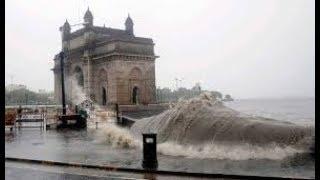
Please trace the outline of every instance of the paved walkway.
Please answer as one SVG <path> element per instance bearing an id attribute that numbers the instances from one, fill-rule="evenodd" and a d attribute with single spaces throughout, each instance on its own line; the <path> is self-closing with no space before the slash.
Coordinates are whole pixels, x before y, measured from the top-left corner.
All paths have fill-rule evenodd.
<path id="1" fill-rule="evenodd" d="M 117 172 L 102 170 L 89 169 L 83 168 L 69 167 L 53 166 L 36 164 L 5 161 L 5 179 L 10 180 L 22 180 L 20 179 L 29 180 L 40 180 L 46 179 L 55 180 L 55 179 L 59 180 L 63 179 L 74 180 L 89 180 L 116 179 L 114 180 L 125 179 L 147 179 L 168 180 L 180 180 L 191 179 L 187 177 L 170 176 L 166 175 L 161 175 L 143 174 L 133 173 Z M 191 178 L 194 179 L 200 179 L 204 180 L 208 178 Z"/>
<path id="2" fill-rule="evenodd" d="M 22 129 L 15 132 L 6 131 L 5 140 L 5 156 L 8 157 L 42 160 L 55 161 L 71 163 L 78 163 L 92 165 L 112 166 L 141 169 L 142 151 L 140 148 L 132 149 L 126 149 L 114 147 L 106 143 L 105 137 L 97 130 L 93 129 L 85 131 L 57 131 L 53 130 L 45 131 L 41 131 L 38 129 Z M 248 160 L 244 160 L 240 161 L 224 159 L 199 159 L 176 156 L 167 156 L 158 154 L 159 170 L 203 173 L 226 174 L 235 174 L 263 176 L 294 177 L 303 177 L 310 178 L 314 177 L 314 160 L 286 159 L 288 160 L 268 160 L 264 159 Z"/>

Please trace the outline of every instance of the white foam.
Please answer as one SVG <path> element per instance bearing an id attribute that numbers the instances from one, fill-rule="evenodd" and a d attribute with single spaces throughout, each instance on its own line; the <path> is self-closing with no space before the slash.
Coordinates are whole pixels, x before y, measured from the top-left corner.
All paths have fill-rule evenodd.
<path id="1" fill-rule="evenodd" d="M 98 129 L 97 134 L 98 132 L 97 140 L 100 141 L 106 142 L 110 144 L 114 147 L 127 148 L 133 148 L 139 145 L 139 142 L 135 140 L 128 130 L 117 126 L 113 124 L 114 118 L 109 117 L 114 115 L 115 113 L 101 109 L 99 105 L 93 104 L 93 109 L 85 109 L 88 113 L 89 117 L 87 121 L 88 129 L 92 130 L 96 128 L 96 122 L 98 122 Z M 72 76 L 66 80 L 72 85 L 72 103 L 78 105 L 87 100 L 90 97 L 87 97 L 82 87 L 80 87 L 77 83 L 76 77 Z"/>
<path id="2" fill-rule="evenodd" d="M 268 159 L 275 160 L 282 159 L 286 157 L 302 151 L 289 146 L 283 147 L 278 146 L 274 144 L 275 145 L 269 145 L 265 147 L 261 147 L 248 144 L 244 144 L 240 145 L 240 144 L 229 145 L 217 144 L 193 145 L 180 145 L 176 143 L 172 142 L 166 142 L 158 145 L 158 151 L 160 154 L 174 156 L 183 156 L 188 158 L 207 159 L 207 158 L 212 159 L 223 159 L 238 160 L 261 159 Z"/>
<path id="3" fill-rule="evenodd" d="M 113 124 L 109 123 L 104 126 L 99 128 L 99 136 L 97 136 L 103 139 L 99 139 L 102 141 L 112 145 L 113 147 L 122 148 L 134 148 L 139 147 L 141 146 L 138 140 L 135 139 L 127 129 L 121 128 Z"/>

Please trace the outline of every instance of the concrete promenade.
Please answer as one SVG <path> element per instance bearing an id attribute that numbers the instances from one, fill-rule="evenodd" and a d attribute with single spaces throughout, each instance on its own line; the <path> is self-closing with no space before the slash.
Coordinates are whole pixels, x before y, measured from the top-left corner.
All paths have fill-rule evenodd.
<path id="1" fill-rule="evenodd" d="M 126 149 L 114 147 L 106 142 L 101 129 L 89 129 L 86 131 L 60 131 L 52 130 L 42 131 L 37 128 L 35 129 L 23 129 L 11 132 L 5 131 L 5 157 L 8 158 L 10 157 L 15 158 L 68 163 L 82 164 L 96 166 L 109 166 L 141 170 L 142 152 L 141 148 Z M 159 171 L 169 171 L 182 172 L 236 175 L 259 176 L 286 177 L 292 177 L 310 179 L 314 178 L 314 161 L 301 161 L 296 164 L 290 160 L 268 160 L 264 159 L 250 160 L 244 160 L 240 161 L 224 159 L 199 159 L 175 156 L 167 156 L 158 153 Z M 6 160 L 6 165 L 9 163 Z M 136 172 L 141 175 L 141 172 Z M 136 177 L 141 179 L 141 176 Z"/>

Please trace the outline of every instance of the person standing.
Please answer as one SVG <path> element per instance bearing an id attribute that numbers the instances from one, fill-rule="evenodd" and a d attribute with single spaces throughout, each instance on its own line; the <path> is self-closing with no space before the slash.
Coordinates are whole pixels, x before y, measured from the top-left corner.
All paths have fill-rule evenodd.
<path id="1" fill-rule="evenodd" d="M 20 104 L 18 110 L 17 108 L 18 119 L 21 120 L 22 116 L 22 112 L 23 110 Z M 21 125 L 22 125 L 20 121 L 19 124 L 19 129 Z"/>
<path id="2" fill-rule="evenodd" d="M 22 108 L 20 104 L 19 107 L 17 110 L 18 118 L 21 119 L 22 113 Z"/>

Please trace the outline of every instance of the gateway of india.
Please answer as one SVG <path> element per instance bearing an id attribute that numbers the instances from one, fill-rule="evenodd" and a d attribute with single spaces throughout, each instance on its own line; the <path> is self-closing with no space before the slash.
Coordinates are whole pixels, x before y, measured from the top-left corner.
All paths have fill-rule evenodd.
<path id="1" fill-rule="evenodd" d="M 102 106 L 111 105 L 117 103 L 120 105 L 145 104 L 151 104 L 156 103 L 155 68 L 155 59 L 159 57 L 154 54 L 154 44 L 152 39 L 148 38 L 138 37 L 134 35 L 134 24 L 129 14 L 124 24 L 125 30 L 106 27 L 95 26 L 93 22 L 94 19 L 89 7 L 84 16 L 84 22 L 82 28 L 72 32 L 70 24 L 66 21 L 60 29 L 62 36 L 62 48 L 65 53 L 64 66 L 65 90 L 67 103 L 71 104 L 75 86 L 73 83 L 68 83 L 68 79 L 74 77 L 78 85 L 89 98 L 94 102 Z M 56 101 L 61 103 L 61 87 L 60 64 L 59 53 L 54 58 L 54 89 Z"/>

